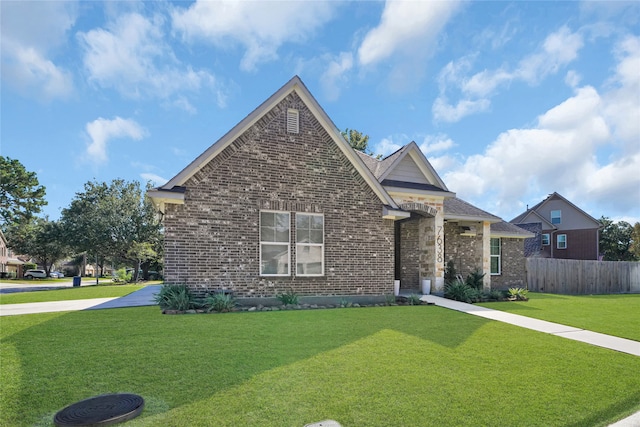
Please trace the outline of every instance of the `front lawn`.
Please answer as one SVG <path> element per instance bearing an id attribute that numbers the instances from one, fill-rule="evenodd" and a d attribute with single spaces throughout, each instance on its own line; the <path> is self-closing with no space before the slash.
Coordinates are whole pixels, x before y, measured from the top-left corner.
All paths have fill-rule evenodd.
<path id="1" fill-rule="evenodd" d="M 432 306 L 404 306 L 321 310 L 187 315 L 161 315 L 158 307 L 132 308 L 2 317 L 0 335 L 0 426 L 51 425 L 54 414 L 66 405 L 101 393 L 134 392 L 144 397 L 147 404 L 142 415 L 128 426 L 299 426 L 326 419 L 335 419 L 344 426 L 603 426 L 640 409 L 640 358 Z"/>
<path id="2" fill-rule="evenodd" d="M 0 304 L 7 304 L 26 303 L 51 301 L 74 300 L 98 298 L 120 297 L 145 287 L 142 285 L 129 285 L 105 286 L 101 285 L 97 286 L 93 286 L 59 289 L 55 289 L 43 291 L 34 291 L 0 294 Z"/>
<path id="3" fill-rule="evenodd" d="M 640 294 L 623 294 L 574 296 L 539 293 L 529 293 L 529 302 L 502 302 L 477 304 L 490 308 L 539 319 L 625 338 L 640 341 Z"/>

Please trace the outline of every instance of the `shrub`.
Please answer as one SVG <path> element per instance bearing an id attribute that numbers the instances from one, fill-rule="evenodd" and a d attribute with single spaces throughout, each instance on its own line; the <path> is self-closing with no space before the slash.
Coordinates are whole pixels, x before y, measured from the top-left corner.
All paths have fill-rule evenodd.
<path id="1" fill-rule="evenodd" d="M 411 305 L 420 305 L 422 302 L 420 298 L 421 298 L 421 296 L 416 294 L 411 294 L 407 299 L 408 304 Z"/>
<path id="2" fill-rule="evenodd" d="M 204 304 L 208 312 L 214 311 L 219 312 L 227 312 L 232 310 L 236 306 L 236 302 L 232 295 L 221 292 L 212 295 L 208 295 L 205 299 Z"/>
<path id="3" fill-rule="evenodd" d="M 508 289 L 509 295 L 509 299 L 514 300 L 523 301 L 527 301 L 528 299 L 528 290 L 523 288 L 515 287 L 513 287 Z"/>
<path id="4" fill-rule="evenodd" d="M 186 285 L 163 285 L 157 295 L 155 296 L 154 301 L 163 309 L 184 311 L 193 307 L 195 303 L 194 299 Z"/>
<path id="5" fill-rule="evenodd" d="M 297 294 L 292 291 L 294 290 L 290 290 L 285 293 L 276 295 L 276 296 L 280 301 L 283 305 L 297 305 L 299 301 L 299 298 Z"/>
<path id="6" fill-rule="evenodd" d="M 385 304 L 388 306 L 396 303 L 396 299 L 395 295 L 385 295 Z"/>
<path id="7" fill-rule="evenodd" d="M 478 291 L 470 286 L 466 283 L 460 280 L 456 280 L 452 282 L 445 285 L 445 298 L 468 303 L 471 303 L 478 299 L 479 295 Z"/>
<path id="8" fill-rule="evenodd" d="M 503 291 L 497 290 L 491 290 L 487 295 L 487 299 L 491 301 L 500 301 L 505 299 L 505 295 L 504 295 Z"/>
<path id="9" fill-rule="evenodd" d="M 114 283 L 127 283 L 131 282 L 132 278 L 132 272 L 127 272 L 126 268 L 123 268 L 116 270 L 115 274 L 112 280 L 113 280 Z"/>
<path id="10" fill-rule="evenodd" d="M 485 275 L 483 272 L 482 274 L 480 270 L 475 270 L 475 271 L 468 275 L 465 281 L 466 284 L 475 289 L 479 291 L 481 291 L 482 290 L 484 285 L 483 280 L 483 279 Z"/>

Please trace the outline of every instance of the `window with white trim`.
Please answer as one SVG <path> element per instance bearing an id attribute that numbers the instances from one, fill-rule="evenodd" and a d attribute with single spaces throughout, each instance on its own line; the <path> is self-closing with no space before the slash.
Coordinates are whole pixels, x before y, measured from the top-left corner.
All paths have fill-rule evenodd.
<path id="1" fill-rule="evenodd" d="M 543 246 L 547 246 L 550 245 L 550 235 L 549 233 L 546 233 L 542 234 L 542 244 Z"/>
<path id="2" fill-rule="evenodd" d="M 321 214 L 316 214 L 296 213 L 296 274 L 300 276 L 322 276 L 324 273 L 324 216 Z"/>
<path id="3" fill-rule="evenodd" d="M 295 133 L 295 134 L 299 133 L 299 111 L 296 109 L 288 109 L 287 112 L 287 121 L 286 125 L 288 134 L 289 133 Z"/>
<path id="4" fill-rule="evenodd" d="M 263 276 L 290 276 L 290 214 L 287 212 L 269 211 L 260 211 L 260 274 Z"/>
<path id="5" fill-rule="evenodd" d="M 490 238 L 490 275 L 501 275 L 501 238 Z"/>
<path id="6" fill-rule="evenodd" d="M 552 210 L 550 213 L 550 217 L 552 225 L 553 224 L 561 224 L 561 210 Z"/>
<path id="7" fill-rule="evenodd" d="M 557 236 L 557 249 L 566 249 L 567 247 L 567 235 L 565 234 L 560 234 L 558 235 Z"/>

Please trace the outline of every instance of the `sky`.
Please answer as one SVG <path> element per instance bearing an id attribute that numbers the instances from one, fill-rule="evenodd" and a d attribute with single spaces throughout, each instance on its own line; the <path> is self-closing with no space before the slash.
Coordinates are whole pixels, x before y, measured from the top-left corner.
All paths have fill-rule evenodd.
<path id="1" fill-rule="evenodd" d="M 634 223 L 640 220 L 640 2 L 413 1 L 359 2 L 282 1 L 276 2 L 168 1 L 0 1 L 0 6 L 1 85 L 0 92 L 0 155 L 19 160 L 47 188 L 44 214 L 56 220 L 87 181 L 109 182 L 118 178 L 160 185 L 167 182 L 289 80 L 297 74 L 339 129 L 356 129 L 370 136 L 369 149 L 385 156 L 414 140 L 449 188 L 461 198 L 508 221 L 556 191 L 594 217 Z"/>

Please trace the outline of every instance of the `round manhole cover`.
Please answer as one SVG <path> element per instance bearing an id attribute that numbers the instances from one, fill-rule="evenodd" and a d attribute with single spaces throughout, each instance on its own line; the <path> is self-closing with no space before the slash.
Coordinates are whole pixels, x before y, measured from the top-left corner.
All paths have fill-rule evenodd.
<path id="1" fill-rule="evenodd" d="M 107 426 L 133 419 L 141 413 L 144 407 L 144 399 L 140 396 L 133 394 L 120 393 L 122 394 L 110 394 L 102 395 L 83 400 L 68 406 L 57 413 L 54 418 L 54 424 L 59 427 L 98 426 Z"/>

